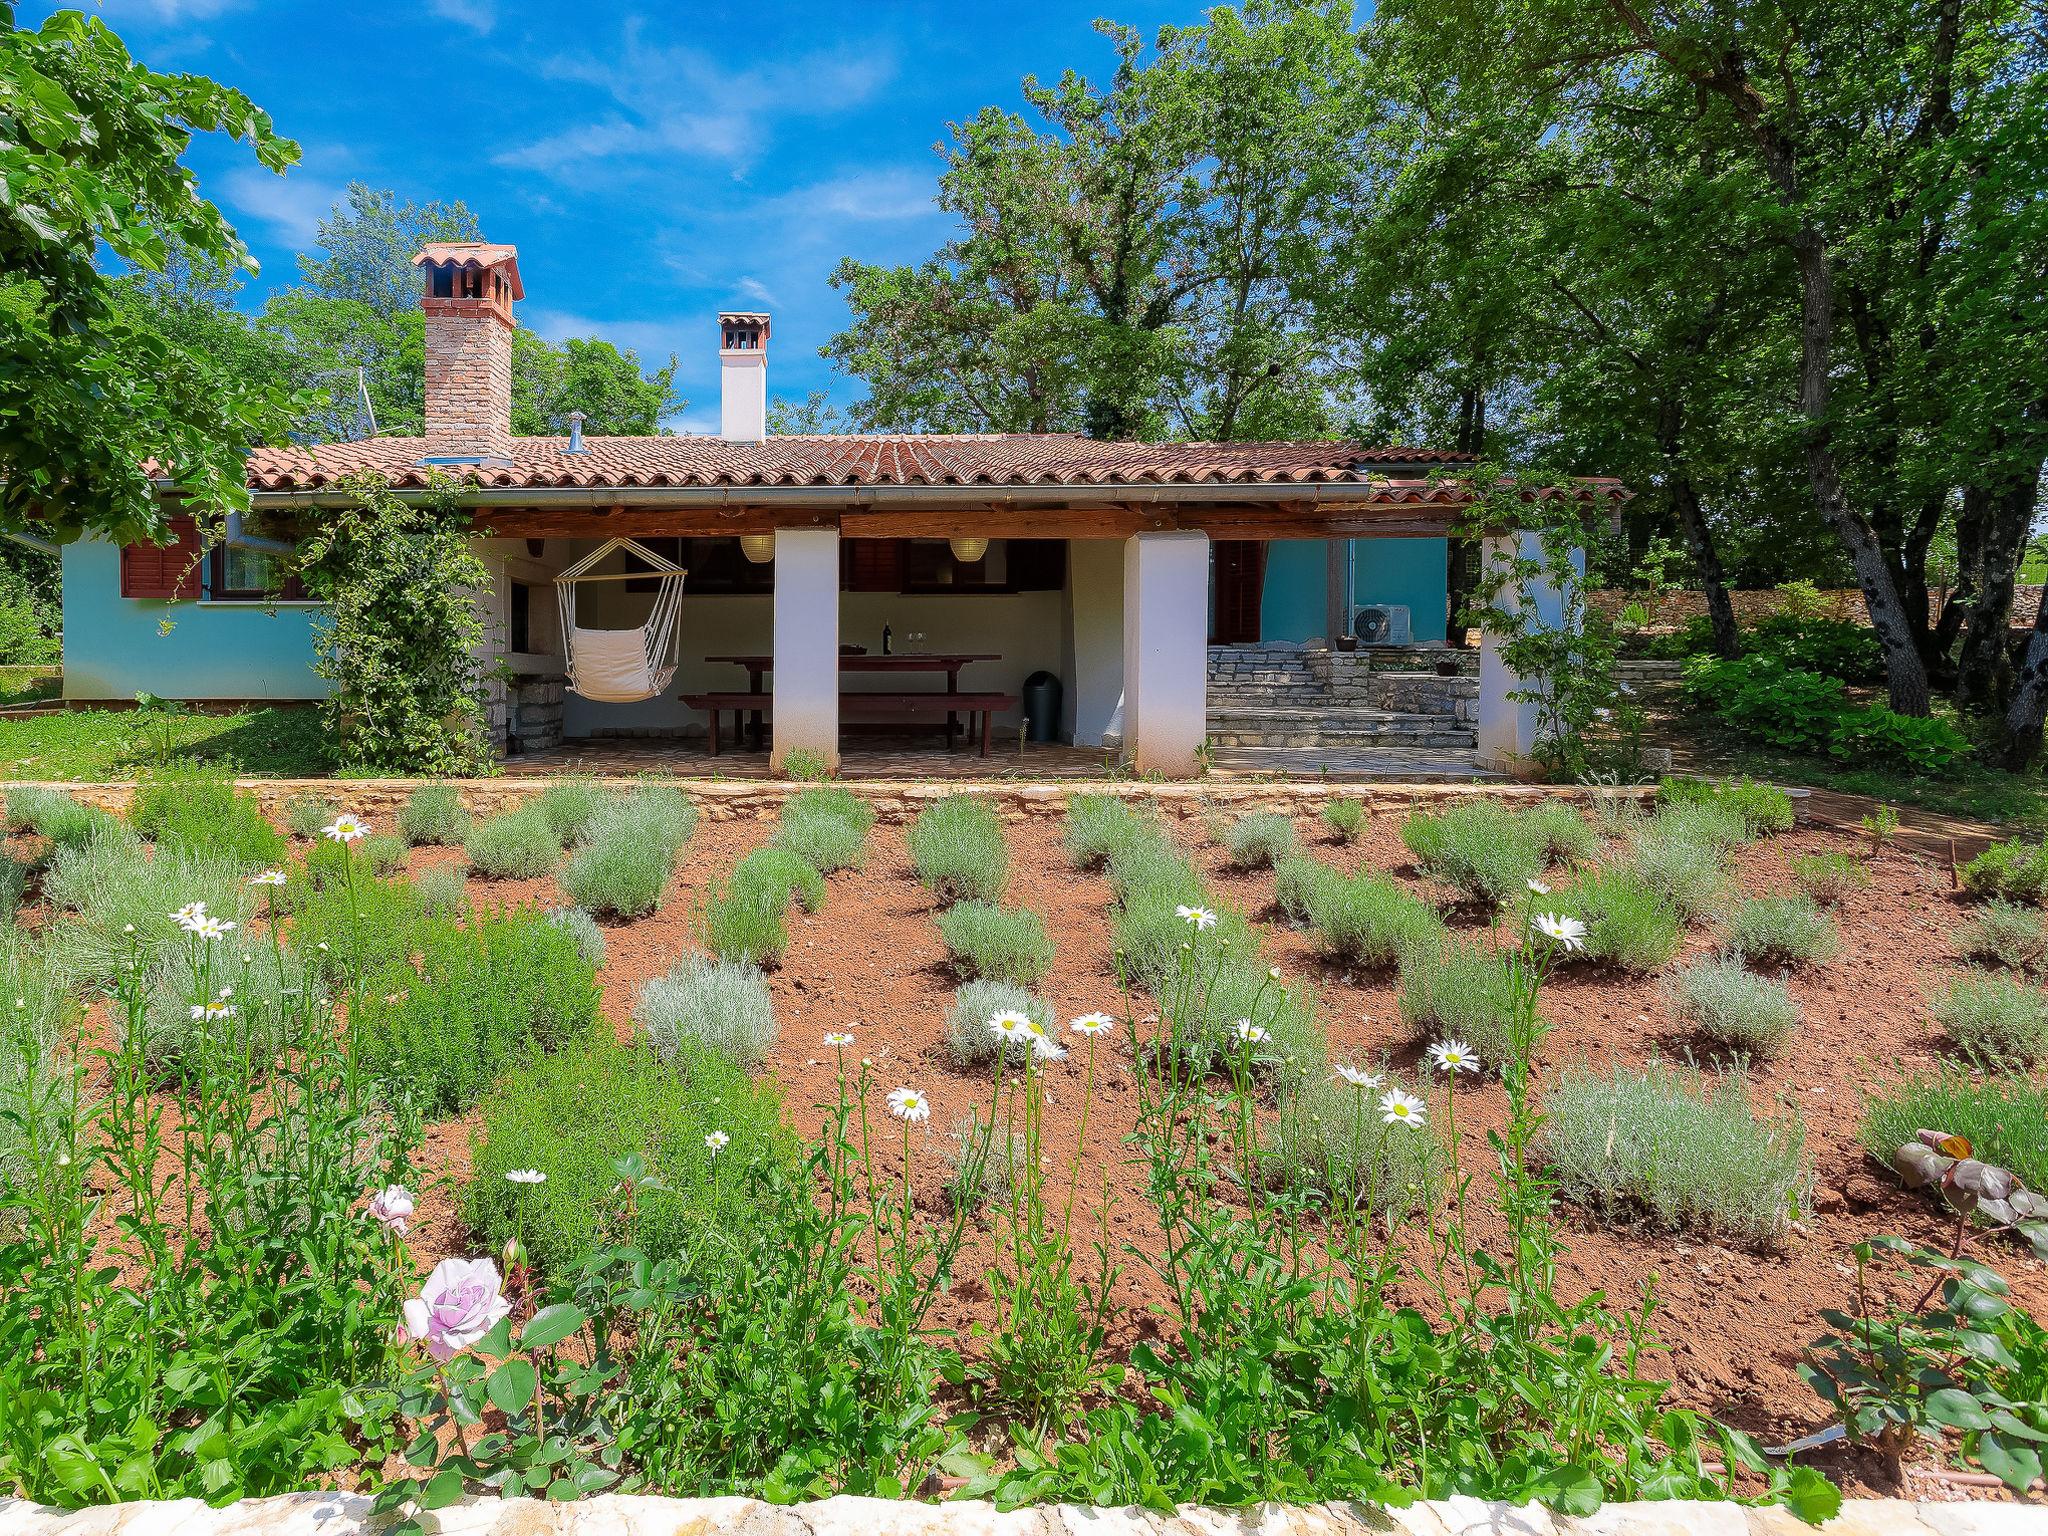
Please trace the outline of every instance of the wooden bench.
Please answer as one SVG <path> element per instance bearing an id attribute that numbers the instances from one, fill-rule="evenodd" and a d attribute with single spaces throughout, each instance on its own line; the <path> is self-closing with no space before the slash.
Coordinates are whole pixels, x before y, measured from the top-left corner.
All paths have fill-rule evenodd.
<path id="1" fill-rule="evenodd" d="M 928 722 L 947 726 L 949 748 L 955 716 L 966 715 L 971 739 L 978 735 L 980 756 L 988 756 L 992 713 L 1018 708 L 1018 696 L 991 692 L 922 692 L 850 692 L 839 695 L 840 719 L 854 723 L 918 724 Z M 720 715 L 727 710 L 735 714 L 735 740 L 744 729 L 741 717 L 772 715 L 772 691 L 695 693 L 682 695 L 683 704 L 706 712 L 710 755 L 718 756 L 721 732 Z"/>

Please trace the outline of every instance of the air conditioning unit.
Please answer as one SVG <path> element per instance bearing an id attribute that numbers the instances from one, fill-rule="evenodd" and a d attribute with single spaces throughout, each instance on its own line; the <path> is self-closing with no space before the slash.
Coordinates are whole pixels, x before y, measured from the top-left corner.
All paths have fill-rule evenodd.
<path id="1" fill-rule="evenodd" d="M 1351 632 L 1362 646 L 1405 646 L 1412 644 L 1411 611 L 1406 605 L 1374 604 L 1355 606 L 1352 611 Z"/>

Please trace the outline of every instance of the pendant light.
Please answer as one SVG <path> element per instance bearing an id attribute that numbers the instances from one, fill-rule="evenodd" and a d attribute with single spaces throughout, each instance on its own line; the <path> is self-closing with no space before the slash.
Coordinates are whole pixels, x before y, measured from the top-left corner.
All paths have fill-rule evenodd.
<path id="1" fill-rule="evenodd" d="M 771 533 L 758 533 L 741 536 L 739 541 L 745 558 L 751 563 L 760 564 L 772 562 L 775 551 L 775 535 Z"/>
<path id="2" fill-rule="evenodd" d="M 987 538 L 971 537 L 955 537 L 948 540 L 949 548 L 955 560 L 964 564 L 976 564 L 984 558 L 990 542 Z"/>

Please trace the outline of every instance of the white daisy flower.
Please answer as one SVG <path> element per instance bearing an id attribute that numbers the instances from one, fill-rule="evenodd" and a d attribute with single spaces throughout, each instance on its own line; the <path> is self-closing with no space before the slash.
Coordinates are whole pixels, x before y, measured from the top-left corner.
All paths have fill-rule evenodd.
<path id="1" fill-rule="evenodd" d="M 931 1111 L 928 1099 L 919 1091 L 910 1087 L 898 1087 L 887 1096 L 888 1111 L 895 1117 L 910 1123 L 921 1123 L 929 1119 Z"/>
<path id="2" fill-rule="evenodd" d="M 1585 923 L 1575 918 L 1545 913 L 1536 915 L 1533 920 L 1533 926 L 1547 937 L 1560 944 L 1568 951 L 1578 951 L 1584 948 L 1588 930 Z"/>
<path id="3" fill-rule="evenodd" d="M 1397 1089 L 1393 1089 L 1382 1095 L 1379 1104 L 1383 1124 L 1403 1124 L 1415 1127 L 1421 1127 L 1426 1122 L 1426 1107 L 1423 1100 Z"/>
<path id="4" fill-rule="evenodd" d="M 827 1047 L 840 1048 L 853 1044 L 854 1040 L 852 1033 L 844 1031 L 827 1031 L 823 1037 L 823 1042 Z"/>
<path id="5" fill-rule="evenodd" d="M 1199 931 L 1208 931 L 1216 925 L 1217 919 L 1215 912 L 1209 909 L 1186 905 L 1177 905 L 1175 910 L 1178 917 Z"/>
<path id="6" fill-rule="evenodd" d="M 1527 889 L 1531 892 L 1538 895 L 1549 895 L 1552 887 L 1537 879 L 1529 879 L 1527 883 Z"/>
<path id="7" fill-rule="evenodd" d="M 262 886 L 281 887 L 287 883 L 287 876 L 282 870 L 266 870 L 251 878 L 249 884 L 253 886 Z"/>
<path id="8" fill-rule="evenodd" d="M 195 1022 L 211 1023 L 224 1021 L 234 1017 L 236 1010 L 232 1005 L 222 1001 L 212 1001 L 207 1003 L 193 1005 L 190 1010 L 190 1017 Z"/>
<path id="9" fill-rule="evenodd" d="M 1363 1090 L 1375 1089 L 1381 1087 L 1383 1080 L 1383 1075 L 1347 1065 L 1339 1065 L 1334 1068 L 1337 1078 L 1354 1087 Z"/>
<path id="10" fill-rule="evenodd" d="M 1249 1019 L 1240 1019 L 1235 1023 L 1234 1030 L 1236 1038 L 1241 1042 L 1253 1044 L 1264 1044 L 1270 1039 L 1269 1031 L 1252 1023 Z"/>
<path id="11" fill-rule="evenodd" d="M 342 813 L 336 817 L 335 821 L 323 828 L 322 835 L 330 841 L 347 844 L 368 836 L 368 824 L 360 818 L 350 813 Z"/>
<path id="12" fill-rule="evenodd" d="M 1462 1040 L 1450 1039 L 1432 1044 L 1428 1049 L 1428 1054 L 1438 1070 L 1448 1073 L 1476 1073 L 1479 1067 L 1479 1058 Z"/>
<path id="13" fill-rule="evenodd" d="M 1070 1027 L 1073 1032 L 1092 1037 L 1106 1032 L 1114 1028 L 1117 1022 L 1114 1016 L 1098 1012 L 1081 1015 L 1071 1021 Z"/>
<path id="14" fill-rule="evenodd" d="M 989 1031 L 999 1040 L 1005 1043 L 1028 1040 L 1033 1028 L 1032 1022 L 1028 1016 L 1020 1011 L 1006 1010 L 993 1015 L 988 1022 Z"/>
<path id="15" fill-rule="evenodd" d="M 206 905 L 204 901 L 195 901 L 181 907 L 171 914 L 173 921 L 181 928 L 188 932 L 193 931 L 195 926 L 205 915 Z M 130 924 L 125 931 L 134 932 L 133 928 Z"/>
<path id="16" fill-rule="evenodd" d="M 218 919 L 209 915 L 200 915 L 188 925 L 187 931 L 203 941 L 210 942 L 219 940 L 236 927 L 235 923 Z"/>
<path id="17" fill-rule="evenodd" d="M 544 1172 L 534 1169 L 515 1169 L 507 1172 L 504 1176 L 507 1181 L 520 1185 L 534 1186 L 545 1182 L 547 1177 Z"/>
<path id="18" fill-rule="evenodd" d="M 722 1149 L 729 1145 L 730 1139 L 729 1135 L 721 1130 L 717 1130 L 705 1135 L 704 1142 L 710 1156 L 715 1158 Z"/>
<path id="19" fill-rule="evenodd" d="M 1050 1035 L 1043 1026 L 1036 1021 L 1027 1020 L 1027 1031 L 1034 1053 L 1039 1059 L 1053 1061 L 1064 1059 L 1067 1053 Z"/>

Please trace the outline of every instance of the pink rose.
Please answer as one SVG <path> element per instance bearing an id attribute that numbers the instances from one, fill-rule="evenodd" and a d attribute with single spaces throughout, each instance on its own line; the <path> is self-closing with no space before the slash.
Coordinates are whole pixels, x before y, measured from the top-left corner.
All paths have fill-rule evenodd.
<path id="1" fill-rule="evenodd" d="M 415 1198 L 405 1187 L 393 1184 L 377 1192 L 368 1203 L 367 1214 L 396 1234 L 403 1234 L 407 1229 L 407 1223 L 415 1209 Z"/>
<path id="2" fill-rule="evenodd" d="M 403 1314 L 406 1331 L 413 1340 L 423 1341 L 430 1356 L 441 1363 L 471 1348 L 510 1312 L 510 1305 L 500 1294 L 501 1281 L 497 1268 L 489 1258 L 470 1260 L 449 1257 L 435 1267 L 422 1289 L 421 1295 L 404 1303 Z"/>

